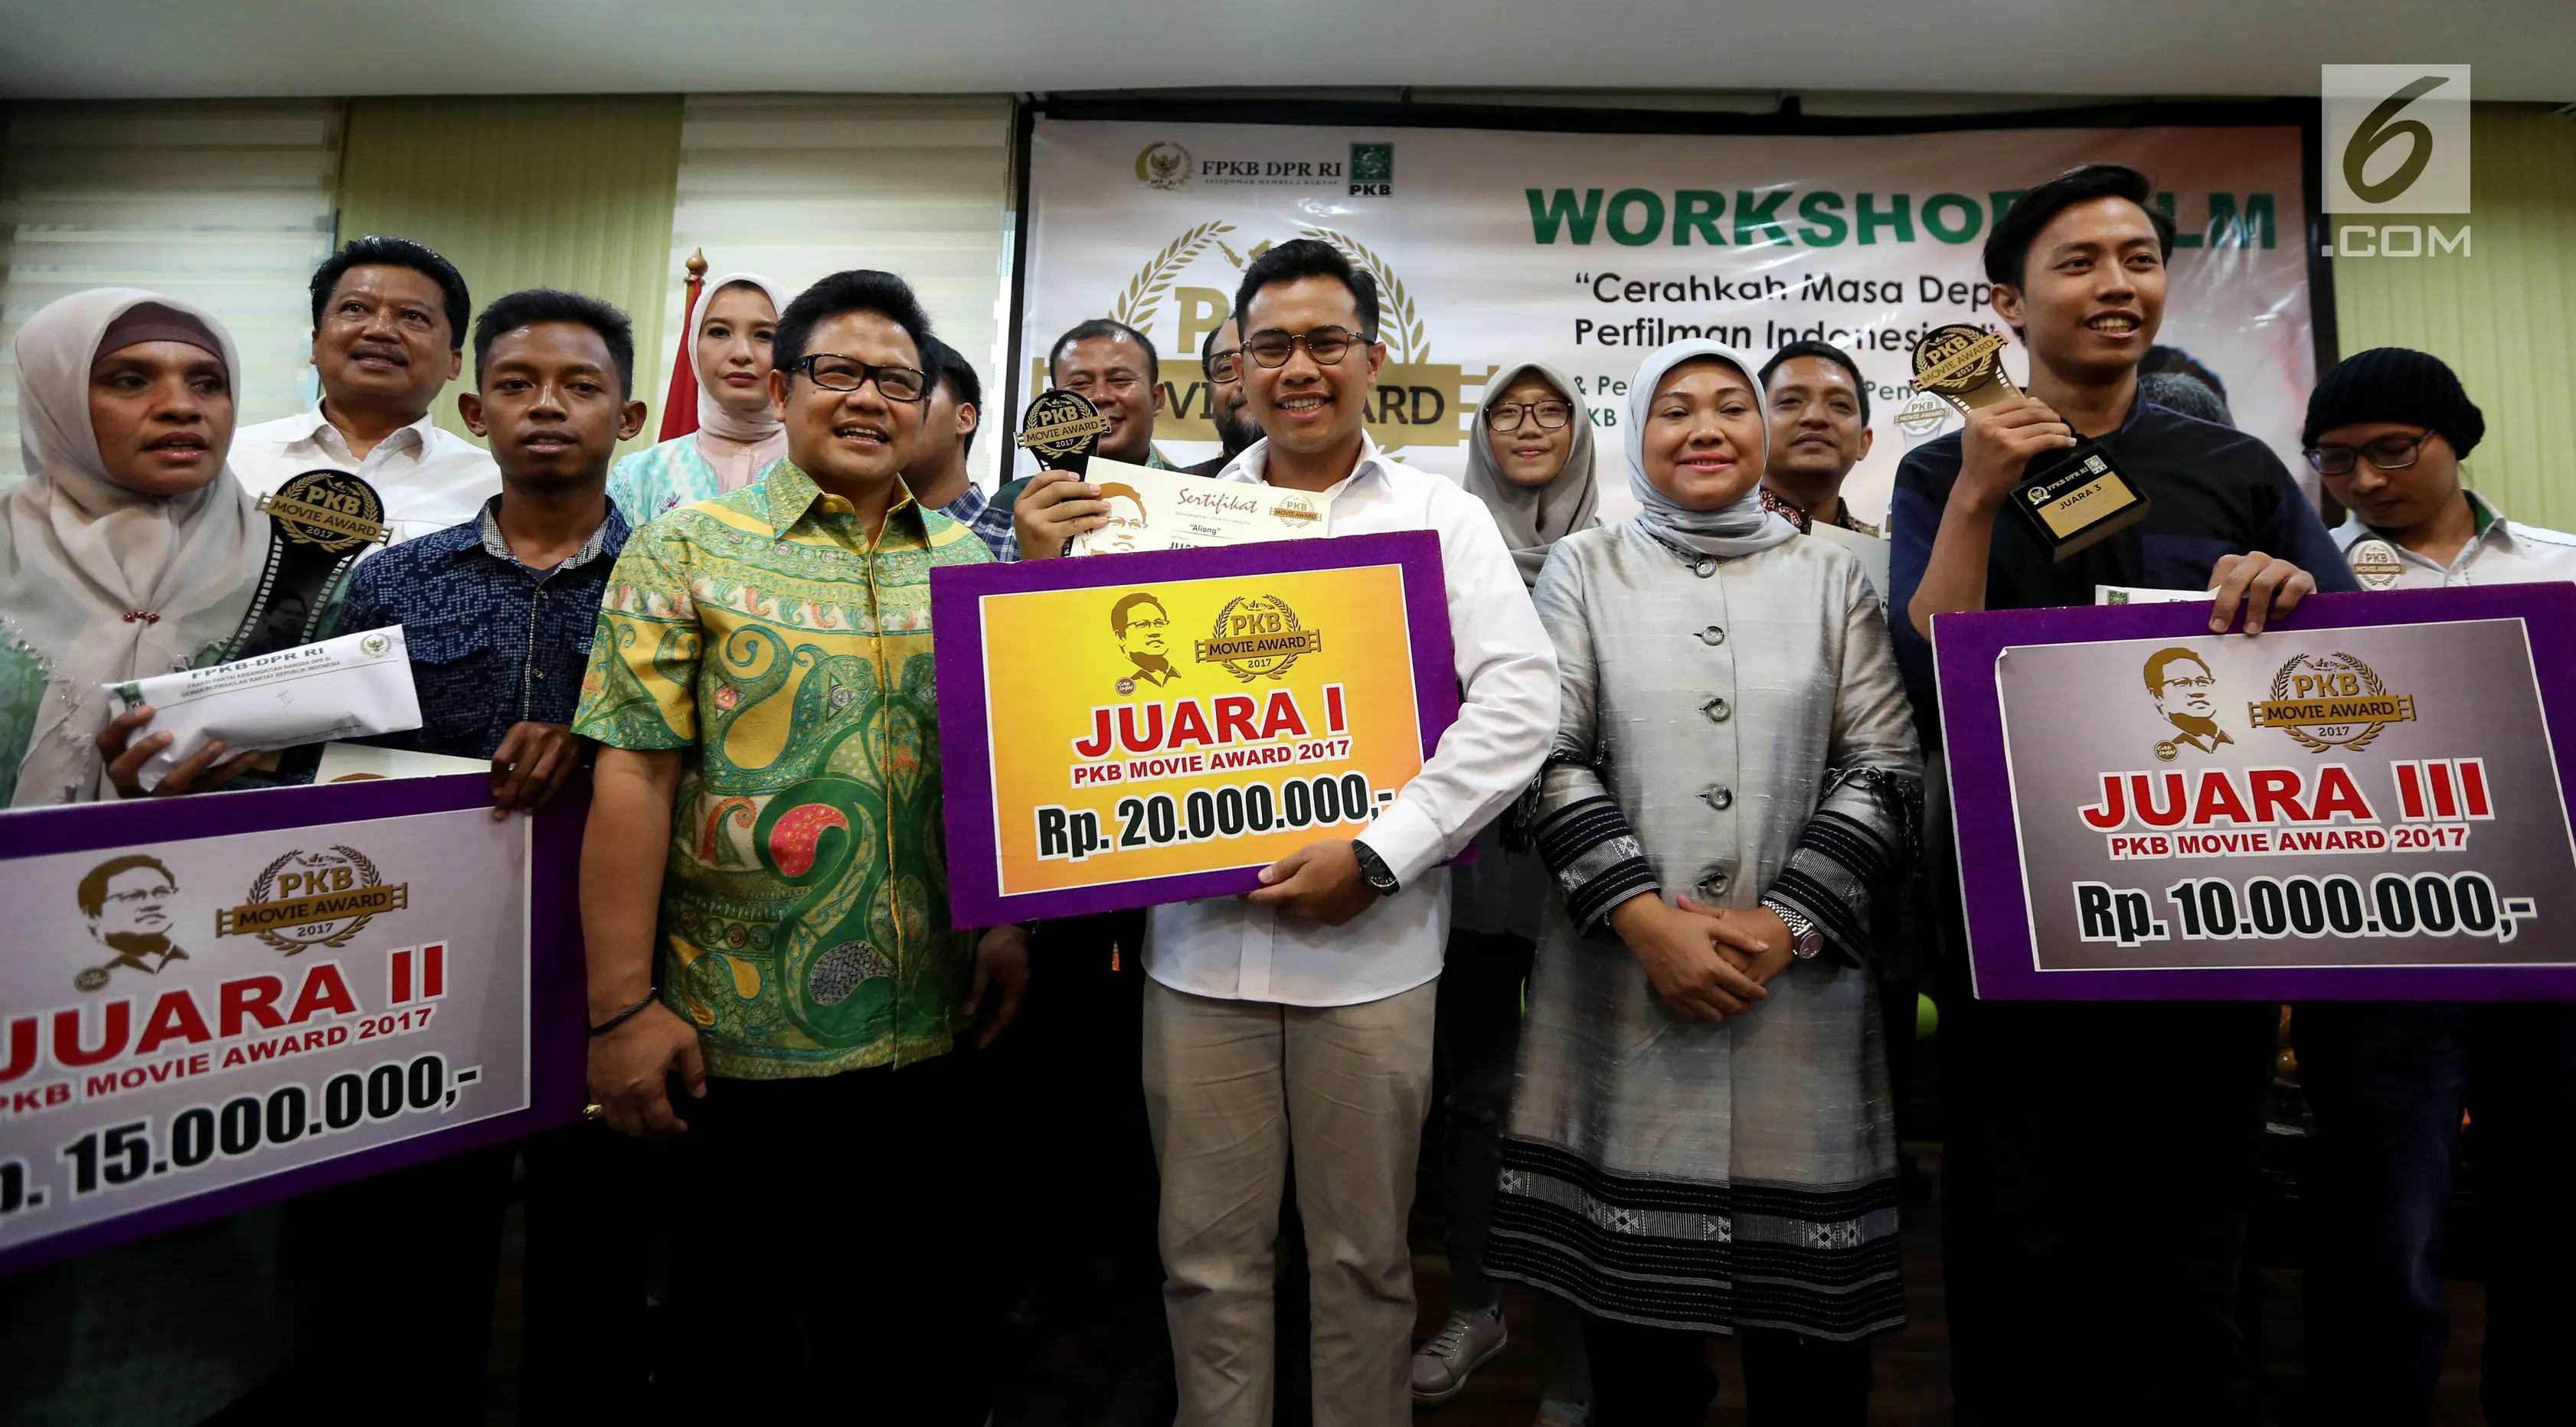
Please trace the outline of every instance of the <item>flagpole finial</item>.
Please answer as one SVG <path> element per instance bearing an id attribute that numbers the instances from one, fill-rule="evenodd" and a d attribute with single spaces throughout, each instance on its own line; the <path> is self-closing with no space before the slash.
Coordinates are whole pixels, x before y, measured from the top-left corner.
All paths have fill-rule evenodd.
<path id="1" fill-rule="evenodd" d="M 692 358 L 692 348 L 702 290 L 709 265 L 701 247 L 686 260 L 681 331 L 677 339 L 658 440 L 670 441 L 697 430 L 696 399 L 698 381 Z"/>

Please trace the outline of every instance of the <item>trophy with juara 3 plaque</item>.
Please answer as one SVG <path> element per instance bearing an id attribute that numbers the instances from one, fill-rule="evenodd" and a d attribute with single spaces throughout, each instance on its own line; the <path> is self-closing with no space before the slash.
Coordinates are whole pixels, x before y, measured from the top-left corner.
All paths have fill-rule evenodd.
<path id="1" fill-rule="evenodd" d="M 2094 439 L 2080 437 L 2074 447 L 2034 458 L 2008 500 L 2059 562 L 2142 520 L 2151 510 L 2151 498 L 2112 464 L 2106 451 Z M 2001 354 L 2006 338 L 1976 326 L 1955 323 L 1933 329 L 1914 347 L 1914 384 L 1967 414 L 2021 395 L 2002 367 Z"/>

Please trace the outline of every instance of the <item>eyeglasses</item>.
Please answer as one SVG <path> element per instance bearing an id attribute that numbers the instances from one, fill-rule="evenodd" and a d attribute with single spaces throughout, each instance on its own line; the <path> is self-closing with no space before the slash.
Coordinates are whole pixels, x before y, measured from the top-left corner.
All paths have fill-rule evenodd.
<path id="1" fill-rule="evenodd" d="M 865 363 L 840 354 L 810 354 L 794 364 L 793 371 L 802 371 L 818 388 L 851 393 L 872 381 L 886 400 L 911 403 L 926 400 L 929 381 L 924 373 L 913 368 Z"/>
<path id="2" fill-rule="evenodd" d="M 1563 429 L 1571 419 L 1571 407 L 1565 403 L 1543 401 L 1534 403 L 1499 403 L 1487 409 L 1488 420 L 1493 430 L 1506 433 L 1518 430 L 1526 417 L 1542 430 Z"/>
<path id="3" fill-rule="evenodd" d="M 2374 468 L 2384 472 L 2410 468 L 2420 460 L 2422 444 L 2436 433 L 2429 429 L 2412 436 L 2390 435 L 2373 440 L 2358 448 L 2341 445 L 2325 445 L 2308 450 L 2305 455 L 2313 468 L 2323 475 L 2343 475 L 2354 471 L 2357 459 L 2366 459 Z"/>
<path id="4" fill-rule="evenodd" d="M 1203 369 L 1210 380 L 1217 382 L 1230 382 L 1236 380 L 1239 374 L 1240 348 L 1210 352 L 1203 363 Z"/>
<path id="5" fill-rule="evenodd" d="M 1296 347 L 1302 345 L 1311 359 L 1319 365 L 1333 365 L 1341 361 L 1352 346 L 1369 339 L 1341 328 L 1328 326 L 1316 328 L 1301 334 L 1291 334 L 1273 329 L 1259 332 L 1246 339 L 1242 352 L 1263 368 L 1277 369 L 1286 365 Z"/>

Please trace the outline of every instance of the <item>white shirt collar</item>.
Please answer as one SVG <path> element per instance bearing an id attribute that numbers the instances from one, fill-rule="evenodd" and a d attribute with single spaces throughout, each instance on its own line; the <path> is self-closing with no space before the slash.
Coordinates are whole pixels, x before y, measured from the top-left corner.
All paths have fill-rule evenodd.
<path id="1" fill-rule="evenodd" d="M 2489 525 L 2472 543 L 2479 544 L 2491 541 L 2508 550 L 2516 548 L 2521 542 L 2513 522 L 2508 518 L 2490 501 L 2476 491 L 2472 490 L 2465 493 L 2474 506 L 2489 516 Z"/>
<path id="2" fill-rule="evenodd" d="M 1337 493 L 1373 473 L 1382 482 L 1396 463 L 1381 452 L 1371 435 L 1363 429 L 1360 453 L 1349 475 L 1322 494 Z M 1218 473 L 1217 479 L 1262 484 L 1267 484 L 1266 472 L 1268 440 L 1265 436 L 1248 447 Z"/>
<path id="3" fill-rule="evenodd" d="M 2364 540 L 2379 540 L 2395 551 L 2401 561 L 2426 569 L 2446 573 L 2466 568 L 2490 547 L 2507 556 L 2534 554 L 2533 544 L 2491 501 L 2474 490 L 2463 491 L 2469 500 L 2487 519 L 2486 527 L 2461 547 L 2448 566 L 2440 565 L 2366 524 L 2356 515 L 2348 515 L 2344 523 L 2329 532 L 2339 549 L 2347 553 Z"/>
<path id="4" fill-rule="evenodd" d="M 355 459 L 344 434 L 326 417 L 323 398 L 316 398 L 294 429 L 297 440 L 330 447 Z M 387 435 L 379 445 L 396 451 L 409 447 L 426 453 L 440 431 L 431 415 L 425 413 L 420 419 Z"/>

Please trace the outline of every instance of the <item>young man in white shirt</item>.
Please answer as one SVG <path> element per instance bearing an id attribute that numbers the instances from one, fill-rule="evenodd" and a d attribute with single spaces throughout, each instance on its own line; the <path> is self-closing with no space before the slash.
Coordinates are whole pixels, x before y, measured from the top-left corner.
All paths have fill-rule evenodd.
<path id="1" fill-rule="evenodd" d="M 2435 1258 L 2468 1112 L 2480 1221 L 2498 1227 L 2485 1260 L 2486 1337 L 2481 1394 L 2489 1422 L 2563 1421 L 2567 1411 L 2562 1359 L 2576 1325 L 2565 1282 L 2576 1272 L 2576 1230 L 2563 1210 L 2576 1174 L 2576 1006 L 2560 1003 L 2349 1002 L 2299 1004 L 2292 1016 L 2303 1081 L 2318 1129 L 2302 1189 L 2315 1223 L 2307 1293 L 2308 1392 L 2312 1421 L 2425 1423 L 2448 1349 L 2447 1308 Z M 2483 438 L 2484 418 L 2445 363 L 2424 352 L 2385 347 L 2353 355 L 2328 373 L 2312 394 L 2302 439 L 2325 487 L 2353 516 L 2331 533 L 2364 589 L 2417 589 L 2576 579 L 2576 536 L 2511 522 L 2461 483 L 2459 463 Z"/>
<path id="2" fill-rule="evenodd" d="M 1275 1241 L 1281 1190 L 1292 1154 L 1311 1267 L 1312 1379 L 1317 1420 L 1363 1427 L 1400 1427 L 1412 1419 L 1409 1361 L 1415 1304 L 1405 1229 L 1432 1075 L 1432 1019 L 1450 908 L 1444 864 L 1530 783 L 1558 726 L 1558 675 L 1554 654 L 1489 513 L 1454 483 L 1385 458 L 1365 434 L 1365 411 L 1386 351 L 1378 341 L 1375 285 L 1328 244 L 1302 239 L 1274 247 L 1248 268 L 1239 291 L 1246 411 L 1267 434 L 1216 477 L 1329 496 L 1331 535 L 1429 529 L 1440 537 L 1462 710 L 1421 772 L 1358 838 L 1314 841 L 1263 871 L 1265 886 L 1244 896 L 1155 907 L 1147 929 L 1144 1079 L 1163 1182 L 1159 1227 L 1183 1422 L 1248 1425 L 1270 1420 Z M 1106 518 L 1097 488 L 1061 475 L 1041 476 L 1020 500 L 1015 523 L 1025 559 Z"/>
<path id="3" fill-rule="evenodd" d="M 390 544 L 471 521 L 500 489 L 500 472 L 488 452 L 431 422 L 430 411 L 447 383 L 459 376 L 471 306 L 466 282 L 450 262 L 423 245 L 402 238 L 367 236 L 351 240 L 321 266 L 312 278 L 312 359 L 323 394 L 306 412 L 240 429 L 229 460 L 237 477 L 256 493 L 272 492 L 296 475 L 324 468 L 356 473 L 376 490 L 384 504 Z"/>

